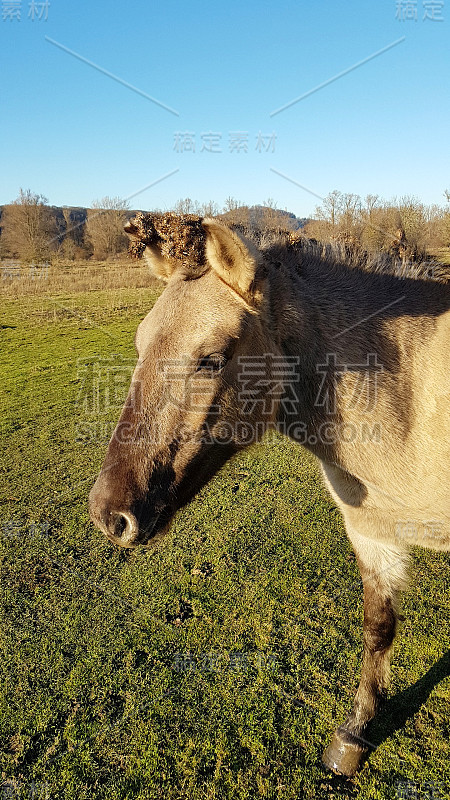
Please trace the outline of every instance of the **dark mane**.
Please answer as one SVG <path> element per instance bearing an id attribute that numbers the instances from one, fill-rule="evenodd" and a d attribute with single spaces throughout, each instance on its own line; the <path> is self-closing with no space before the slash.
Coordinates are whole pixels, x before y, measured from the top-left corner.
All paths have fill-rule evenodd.
<path id="1" fill-rule="evenodd" d="M 228 224 L 231 230 L 253 241 L 264 256 L 265 261 L 302 276 L 326 269 L 329 274 L 338 270 L 357 271 L 380 276 L 445 284 L 450 284 L 450 267 L 435 260 L 404 261 L 388 253 L 371 254 L 356 245 L 351 246 L 340 243 L 326 244 L 308 238 L 298 232 L 280 233 L 274 240 L 273 232 L 262 229 L 251 229 L 239 224 Z M 133 257 L 140 258 L 146 247 L 158 246 L 166 259 L 184 264 L 189 276 L 198 277 L 205 271 L 205 250 L 206 232 L 202 225 L 203 217 L 191 214 L 178 215 L 172 212 L 160 213 L 147 213 L 139 212 L 126 227 L 127 232 L 132 234 L 129 251 Z"/>
<path id="2" fill-rule="evenodd" d="M 266 260 L 274 265 L 283 264 L 300 275 L 304 275 L 306 270 L 323 271 L 324 266 L 330 271 L 343 270 L 355 270 L 382 276 L 391 276 L 397 278 L 448 284 L 450 280 L 450 267 L 435 260 L 428 260 L 403 262 L 387 253 L 371 254 L 359 248 L 346 246 L 341 244 L 325 244 L 302 236 L 293 238 L 287 237 L 261 248 Z"/>

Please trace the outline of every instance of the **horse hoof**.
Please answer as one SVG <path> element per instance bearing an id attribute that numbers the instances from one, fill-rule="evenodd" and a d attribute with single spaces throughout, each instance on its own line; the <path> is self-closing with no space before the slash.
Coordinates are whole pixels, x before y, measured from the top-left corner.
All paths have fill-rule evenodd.
<path id="1" fill-rule="evenodd" d="M 325 751 L 322 757 L 323 764 L 334 773 L 348 777 L 353 777 L 359 768 L 367 749 L 358 745 L 351 741 L 350 734 L 347 734 L 345 739 L 337 732 L 335 732 L 332 741 Z"/>

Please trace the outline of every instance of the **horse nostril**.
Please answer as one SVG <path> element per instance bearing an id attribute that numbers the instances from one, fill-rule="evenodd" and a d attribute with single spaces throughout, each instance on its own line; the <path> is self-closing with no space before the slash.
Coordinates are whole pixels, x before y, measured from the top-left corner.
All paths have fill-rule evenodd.
<path id="1" fill-rule="evenodd" d="M 128 525 L 128 520 L 125 516 L 121 514 L 116 514 L 113 524 L 113 534 L 118 537 L 121 538 L 126 529 Z"/>
<path id="2" fill-rule="evenodd" d="M 108 534 L 111 539 L 122 546 L 132 546 L 138 534 L 138 527 L 136 519 L 131 513 L 119 512 L 110 512 L 109 522 L 107 525 Z"/>

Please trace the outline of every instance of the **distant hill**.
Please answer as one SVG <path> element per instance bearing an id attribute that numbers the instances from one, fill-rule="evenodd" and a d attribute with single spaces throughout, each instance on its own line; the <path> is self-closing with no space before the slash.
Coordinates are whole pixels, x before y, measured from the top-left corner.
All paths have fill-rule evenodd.
<path id="1" fill-rule="evenodd" d="M 290 230 L 295 231 L 305 226 L 309 220 L 308 218 L 299 218 L 293 213 L 286 210 L 265 206 L 259 204 L 251 206 L 242 206 L 219 215 L 224 220 L 232 222 L 238 221 L 256 228 L 264 228 L 271 223 L 280 223 Z"/>
<path id="2" fill-rule="evenodd" d="M 308 222 L 308 218 L 299 218 L 293 213 L 286 210 L 278 209 L 274 209 L 274 213 L 279 217 L 284 218 L 289 227 L 294 231 L 303 227 Z M 250 206 L 252 224 L 259 225 L 265 221 L 267 212 L 267 207 L 260 205 Z"/>

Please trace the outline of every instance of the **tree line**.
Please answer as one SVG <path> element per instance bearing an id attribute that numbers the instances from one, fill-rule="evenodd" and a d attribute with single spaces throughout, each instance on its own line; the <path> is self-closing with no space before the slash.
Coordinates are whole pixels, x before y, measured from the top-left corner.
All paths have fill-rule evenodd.
<path id="1" fill-rule="evenodd" d="M 404 260 L 417 260 L 450 246 L 450 190 L 444 193 L 446 203 L 442 206 L 434 205 L 428 206 L 410 196 L 387 202 L 376 195 L 367 195 L 363 200 L 357 195 L 334 190 L 317 206 L 313 219 L 298 219 L 293 213 L 277 208 L 276 203 L 270 198 L 260 205 L 249 206 L 229 196 L 221 208 L 216 202 L 200 203 L 190 198 L 179 199 L 172 210 L 177 213 L 219 217 L 263 245 L 284 234 L 294 234 L 300 230 L 306 236 L 325 242 L 336 242 L 374 252 L 387 251 Z M 30 190 L 21 190 L 15 201 L 1 208 L 0 229 L 0 257 L 15 258 L 25 262 L 52 260 L 56 258 L 67 260 L 93 258 L 103 260 L 127 253 L 128 240 L 123 230 L 126 221 L 137 212 L 130 209 L 127 202 L 118 197 L 107 197 L 94 201 L 90 209 L 58 208 L 49 206 L 47 198 Z"/>
<path id="2" fill-rule="evenodd" d="M 58 257 L 68 260 L 94 258 L 103 260 L 127 251 L 128 240 L 123 228 L 130 214 L 129 205 L 118 197 L 113 198 L 107 197 L 93 202 L 90 209 L 57 208 L 49 206 L 47 198 L 30 190 L 20 189 L 19 195 L 13 203 L 3 206 L 1 215 L 0 256 L 17 258 L 25 262 L 51 260 Z"/>
<path id="3" fill-rule="evenodd" d="M 65 260 L 92 258 L 102 260 L 127 253 L 128 241 L 123 229 L 127 220 L 136 213 L 127 202 L 118 197 L 107 197 L 93 201 L 90 209 L 64 207 L 60 208 L 49 206 L 48 199 L 41 194 L 21 189 L 17 198 L 11 204 L 2 206 L 0 220 L 0 257 L 16 258 L 25 262 L 49 260 L 59 257 Z M 288 231 L 297 229 L 301 224 L 293 214 L 278 209 L 270 198 L 264 205 L 248 207 L 229 197 L 221 209 L 216 202 L 199 203 L 189 198 L 181 198 L 172 209 L 177 214 L 193 214 L 201 216 L 221 216 L 229 222 L 254 230 Z"/>
<path id="4" fill-rule="evenodd" d="M 357 194 L 343 193 L 335 190 L 324 199 L 321 205 L 316 208 L 314 218 L 307 223 L 304 230 L 305 234 L 311 238 L 326 242 L 338 242 L 342 244 L 359 248 L 368 252 L 388 252 L 403 260 L 418 261 L 432 254 L 439 254 L 440 250 L 450 247 L 450 191 L 444 191 L 445 205 L 425 205 L 413 196 L 403 196 L 399 200 L 385 201 L 377 195 L 368 194 L 363 200 Z"/>

